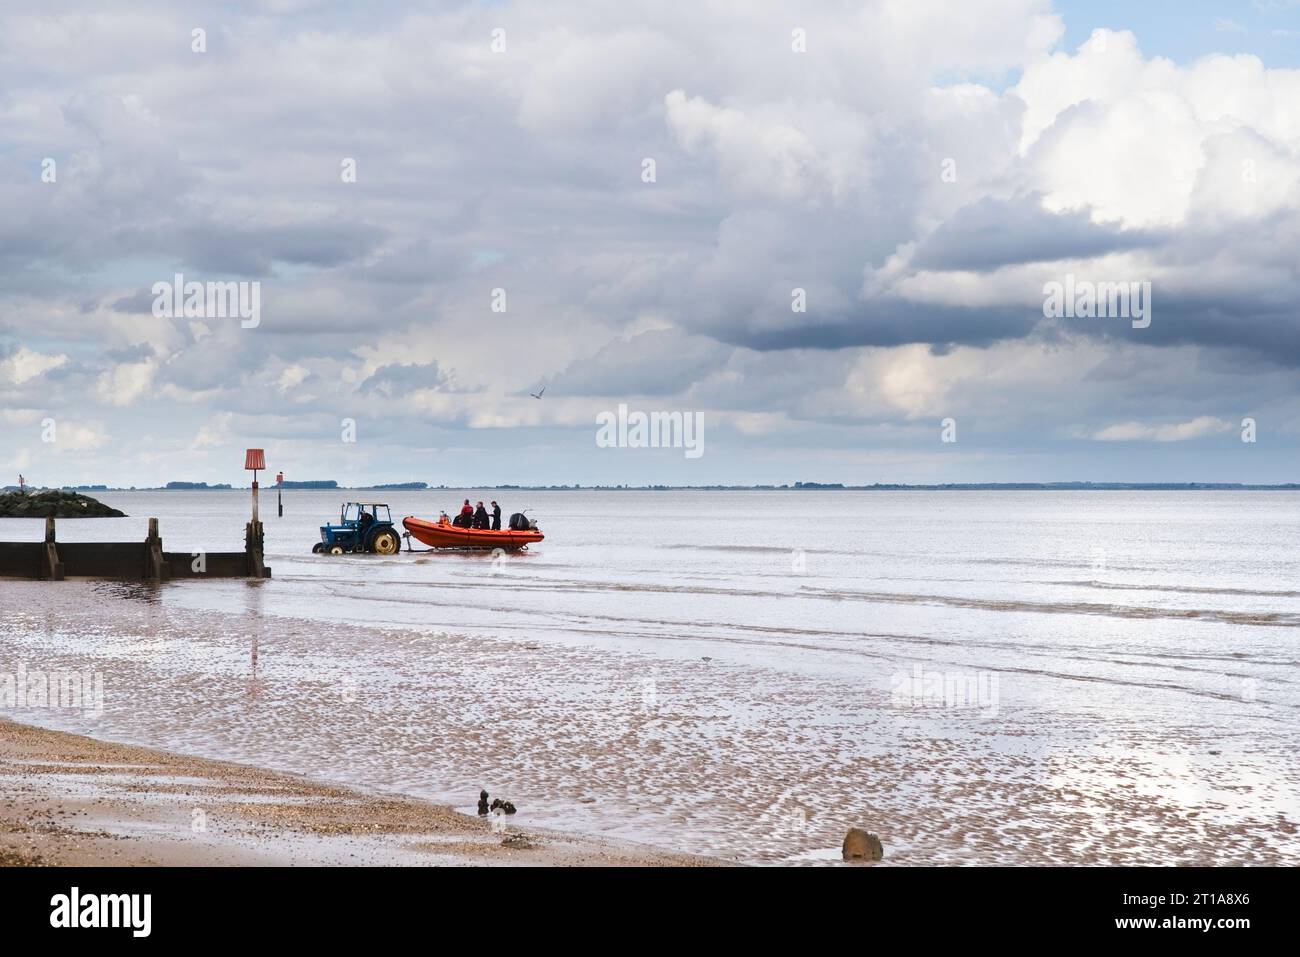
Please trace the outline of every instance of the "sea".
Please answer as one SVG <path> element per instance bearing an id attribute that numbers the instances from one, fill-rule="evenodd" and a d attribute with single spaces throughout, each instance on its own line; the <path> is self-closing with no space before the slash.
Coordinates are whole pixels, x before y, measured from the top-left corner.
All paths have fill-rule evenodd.
<path id="1" fill-rule="evenodd" d="M 579 832 L 753 864 L 838 864 L 845 830 L 860 826 L 881 836 L 884 866 L 975 864 L 1300 864 L 1300 491 L 425 490 L 392 492 L 284 491 L 281 518 L 273 488 L 261 490 L 270 580 L 190 580 L 167 583 L 0 581 L 0 676 L 32 671 L 101 674 L 103 709 L 0 704 L 0 714 L 27 723 L 298 773 L 375 792 L 417 795 L 473 812 L 480 789 L 514 802 L 517 826 Z M 395 518 L 453 512 L 465 497 L 535 518 L 546 540 L 516 554 L 406 551 L 391 557 L 313 555 L 322 524 L 337 519 L 343 499 L 386 502 Z M 60 541 L 143 540 L 148 518 L 158 517 L 165 550 L 196 553 L 242 549 L 249 490 L 95 492 L 130 517 L 58 521 Z M 40 540 L 40 520 L 3 520 L 0 539 Z"/>

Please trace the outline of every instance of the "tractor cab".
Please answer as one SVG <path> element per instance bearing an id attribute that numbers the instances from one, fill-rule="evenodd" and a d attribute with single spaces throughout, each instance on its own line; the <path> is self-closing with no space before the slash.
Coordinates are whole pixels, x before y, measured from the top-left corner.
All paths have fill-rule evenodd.
<path id="1" fill-rule="evenodd" d="M 355 552 L 367 552 L 388 555 L 397 553 L 401 546 L 401 539 L 393 525 L 389 505 L 381 503 L 363 503 L 349 502 L 342 505 L 338 524 L 321 525 L 321 541 L 313 545 L 313 553 L 341 554 Z"/>

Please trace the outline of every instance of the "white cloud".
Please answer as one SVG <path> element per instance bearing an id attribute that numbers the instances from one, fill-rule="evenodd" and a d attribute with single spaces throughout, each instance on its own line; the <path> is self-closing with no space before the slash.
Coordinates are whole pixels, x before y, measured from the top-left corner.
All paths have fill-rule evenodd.
<path id="1" fill-rule="evenodd" d="M 189 447 L 192 451 L 200 451 L 215 448 L 219 448 L 229 444 L 231 440 L 231 424 L 234 416 L 229 412 L 216 415 L 201 425 Z"/>
<path id="2" fill-rule="evenodd" d="M 303 366 L 294 364 L 286 367 L 282 372 L 276 385 L 281 393 L 289 393 L 304 381 L 310 373 L 308 369 Z"/>
<path id="3" fill-rule="evenodd" d="M 1266 69 L 1255 56 L 1212 56 L 1183 67 L 1161 58 L 1144 59 L 1131 32 L 1098 31 L 1105 45 L 1085 42 L 1074 55 L 1060 53 L 1028 66 L 1014 93 L 1027 104 L 1020 148 L 1030 164 L 1030 185 L 1045 190 L 1050 209 L 1090 208 L 1095 218 L 1134 227 L 1182 224 L 1197 208 L 1193 201 L 1198 179 L 1206 165 L 1207 144 L 1214 138 L 1240 131 L 1254 136 L 1254 144 L 1238 158 L 1235 181 L 1220 193 L 1201 192 L 1202 202 L 1231 204 L 1248 191 L 1241 175 L 1240 159 L 1285 155 L 1294 176 L 1295 154 L 1300 148 L 1300 118 L 1283 104 L 1300 101 L 1300 71 Z"/>
<path id="4" fill-rule="evenodd" d="M 1233 428 L 1233 423 L 1212 416 L 1201 416 L 1185 422 L 1155 426 L 1135 421 L 1120 423 L 1099 430 L 1093 437 L 1097 441 L 1118 442 L 1141 441 L 1179 442 L 1227 431 Z"/>
<path id="5" fill-rule="evenodd" d="M 824 192 L 833 186 L 833 172 L 805 131 L 778 119 L 757 117 L 736 109 L 717 107 L 698 97 L 689 97 L 680 89 L 669 93 L 664 99 L 668 122 L 682 145 L 689 151 L 710 150 L 716 154 L 721 177 L 730 187 L 748 193 L 793 199 Z"/>
<path id="6" fill-rule="evenodd" d="M 152 383 L 156 367 L 155 363 L 147 361 L 143 362 L 117 364 L 99 377 L 97 389 L 99 400 L 114 406 L 129 406 L 145 395 Z"/>
<path id="7" fill-rule="evenodd" d="M 68 360 L 65 354 L 44 354 L 23 346 L 21 346 L 0 363 L 0 375 L 17 385 L 24 384 L 50 370 L 64 365 Z"/>
<path id="8" fill-rule="evenodd" d="M 58 421 L 56 427 L 56 440 L 50 447 L 56 452 L 82 452 L 100 449 L 106 445 L 109 437 L 100 423 L 84 424 L 62 421 Z"/>

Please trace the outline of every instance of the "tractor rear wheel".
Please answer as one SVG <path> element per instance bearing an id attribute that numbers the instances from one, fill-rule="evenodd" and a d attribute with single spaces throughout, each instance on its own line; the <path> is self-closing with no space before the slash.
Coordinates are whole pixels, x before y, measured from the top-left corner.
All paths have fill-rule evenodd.
<path id="1" fill-rule="evenodd" d="M 372 534 L 368 544 L 368 550 L 381 555 L 392 555 L 400 551 L 401 543 L 397 534 L 392 528 L 384 528 Z"/>

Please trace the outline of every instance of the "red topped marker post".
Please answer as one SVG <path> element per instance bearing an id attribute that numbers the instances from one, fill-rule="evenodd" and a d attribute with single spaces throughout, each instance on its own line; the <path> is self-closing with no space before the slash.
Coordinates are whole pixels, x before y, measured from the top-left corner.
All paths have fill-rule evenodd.
<path id="1" fill-rule="evenodd" d="M 253 472 L 252 491 L 252 520 L 247 526 L 246 537 L 247 573 L 252 577 L 269 577 L 263 561 L 264 540 L 263 529 L 258 517 L 258 491 L 257 472 L 266 468 L 264 450 L 260 449 L 246 449 L 245 469 Z"/>
<path id="2" fill-rule="evenodd" d="M 245 469 L 253 472 L 252 491 L 252 522 L 258 523 L 258 492 L 257 471 L 266 469 L 264 449 L 247 449 Z"/>

